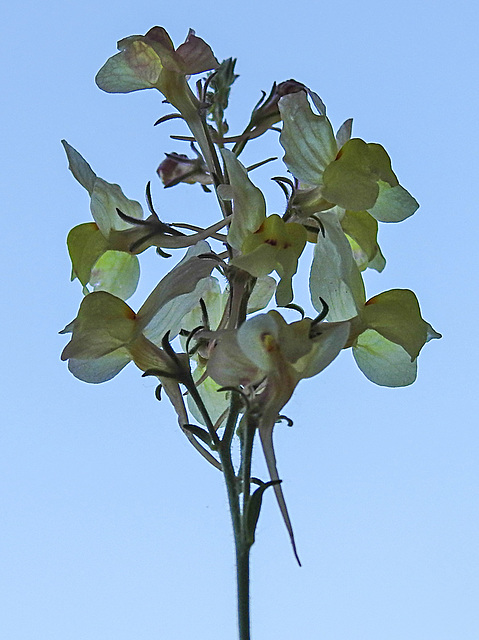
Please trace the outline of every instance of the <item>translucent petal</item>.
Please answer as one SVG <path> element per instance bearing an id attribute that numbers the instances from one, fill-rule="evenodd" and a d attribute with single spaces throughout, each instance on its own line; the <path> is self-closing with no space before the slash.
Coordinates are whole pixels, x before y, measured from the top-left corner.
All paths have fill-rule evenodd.
<path id="1" fill-rule="evenodd" d="M 373 259 L 368 262 L 368 267 L 377 271 L 382 272 L 386 265 L 386 260 L 379 246 L 377 252 Z"/>
<path id="2" fill-rule="evenodd" d="M 208 360 L 207 369 L 209 376 L 221 386 L 233 386 L 244 385 L 261 381 L 265 373 L 258 369 L 255 365 L 242 351 L 238 344 L 236 331 L 228 331 L 219 336 L 219 339 Z"/>
<path id="3" fill-rule="evenodd" d="M 152 342 L 159 345 L 165 334 L 169 332 L 171 340 L 179 333 L 180 329 L 185 328 L 184 318 L 195 308 L 200 308 L 199 301 L 207 295 L 211 288 L 211 282 L 212 278 L 207 277 L 200 280 L 192 291 L 184 294 L 178 295 L 163 305 L 144 329 L 144 335 Z"/>
<path id="4" fill-rule="evenodd" d="M 359 337 L 356 344 L 353 348 L 353 355 L 358 366 L 367 378 L 378 385 L 392 387 L 398 387 L 410 385 L 415 381 L 417 373 L 417 360 L 411 360 L 410 355 L 399 345 L 388 340 L 374 330 L 370 329 L 362 333 Z"/>
<path id="5" fill-rule="evenodd" d="M 280 327 L 276 316 L 282 319 L 279 314 L 268 313 L 255 316 L 242 324 L 238 331 L 237 339 L 240 348 L 244 355 L 257 367 L 263 372 L 267 372 L 276 367 L 277 354 L 280 352 L 280 346 L 278 340 Z"/>
<path id="6" fill-rule="evenodd" d="M 92 269 L 100 257 L 108 249 L 108 244 L 106 239 L 99 229 L 95 222 L 78 225 L 69 232 L 67 239 L 67 244 L 70 257 L 72 264 L 72 270 L 73 276 L 78 278 L 81 283 L 84 287 L 89 283 Z"/>
<path id="7" fill-rule="evenodd" d="M 392 170 L 390 158 L 382 146 L 374 143 L 367 144 L 363 140 L 356 138 L 350 140 L 344 144 L 334 161 L 325 169 L 323 177 L 323 196 L 328 200 L 346 209 L 356 211 L 369 209 L 374 206 L 379 193 L 378 181 L 382 180 L 392 186 L 398 185 L 397 178 Z"/>
<path id="8" fill-rule="evenodd" d="M 119 185 L 109 183 L 97 177 L 91 197 L 91 203 L 90 207 L 93 218 L 103 234 L 107 238 L 112 230 L 119 231 L 131 228 L 131 223 L 126 222 L 119 217 L 117 209 L 132 218 L 141 219 L 143 216 L 142 206 L 136 201 L 128 199 L 123 193 Z"/>
<path id="9" fill-rule="evenodd" d="M 377 220 L 384 222 L 399 222 L 413 215 L 419 206 L 418 202 L 402 186 L 398 185 L 392 187 L 387 183 L 383 181 L 379 181 L 379 194 L 375 204 L 368 212 Z"/>
<path id="10" fill-rule="evenodd" d="M 95 264 L 92 270 L 89 282 L 92 286 L 94 291 L 106 291 L 124 300 L 128 299 L 135 291 L 138 284 L 140 273 L 139 262 L 137 256 L 122 252 L 109 250 L 104 253 Z"/>
<path id="11" fill-rule="evenodd" d="M 338 148 L 340 148 L 351 138 L 352 130 L 353 119 L 349 118 L 341 125 L 336 134 L 336 137 Z"/>
<path id="12" fill-rule="evenodd" d="M 131 360 L 131 356 L 126 349 L 118 349 L 113 352 L 96 359 L 90 360 L 82 360 L 71 358 L 68 363 L 68 367 L 71 373 L 77 378 L 88 383 L 101 383 L 109 380 L 116 376 Z"/>
<path id="13" fill-rule="evenodd" d="M 378 332 L 387 339 L 400 345 L 409 353 L 411 359 L 415 359 L 427 340 L 428 325 L 421 316 L 419 304 L 413 291 L 401 289 L 394 289 L 382 293 L 368 300 L 361 314 L 361 318 L 368 327 Z"/>
<path id="14" fill-rule="evenodd" d="M 112 352 L 128 344 L 135 336 L 137 330 L 134 313 L 128 305 L 120 299 L 106 292 L 98 291 L 87 295 L 83 300 L 73 326 L 72 338 L 63 351 L 62 360 L 73 358 L 82 360 L 99 358 Z"/>
<path id="15" fill-rule="evenodd" d="M 258 229 L 265 218 L 266 212 L 266 206 L 263 194 L 250 180 L 245 168 L 231 151 L 223 148 L 221 151 L 228 173 L 229 179 L 231 184 L 233 200 L 233 217 L 228 234 L 228 243 L 237 250 L 241 250 L 244 241 L 248 234 L 255 232 Z"/>
<path id="16" fill-rule="evenodd" d="M 357 315 L 365 300 L 364 287 L 360 273 L 354 259 L 350 245 L 341 227 L 337 214 L 333 213 L 323 213 L 318 215 L 323 225 L 325 236 L 318 234 L 310 276 L 310 288 L 312 304 L 317 311 L 322 311 L 322 304 L 320 298 L 324 299 L 329 307 L 328 320 L 333 321 L 347 320 Z"/>
<path id="17" fill-rule="evenodd" d="M 222 414 L 229 408 L 230 402 L 230 392 L 217 392 L 220 387 L 209 375 L 197 388 L 200 396 L 206 407 L 213 424 L 215 424 Z M 205 425 L 205 422 L 194 401 L 189 394 L 187 400 L 188 406 L 195 420 L 201 424 Z M 205 369 L 201 367 L 197 367 L 192 375 L 196 383 L 204 373 Z"/>
<path id="18" fill-rule="evenodd" d="M 105 92 L 116 93 L 126 93 L 134 91 L 153 87 L 157 81 L 162 68 L 160 60 L 154 51 L 144 43 L 137 42 L 135 46 L 137 50 L 137 57 L 128 55 L 127 51 L 122 51 L 109 58 L 96 75 L 95 80 L 97 86 Z M 143 63 L 143 70 L 141 63 Z"/>
<path id="19" fill-rule="evenodd" d="M 247 312 L 250 314 L 263 309 L 268 305 L 275 291 L 277 284 L 274 278 L 267 276 L 262 277 L 257 279 L 248 302 Z"/>
<path id="20" fill-rule="evenodd" d="M 312 341 L 312 348 L 308 354 L 296 362 L 294 366 L 302 378 L 308 378 L 316 375 L 328 366 L 337 356 L 345 346 L 349 336 L 350 327 L 348 322 L 340 323 L 321 323 L 321 335 Z"/>
<path id="21" fill-rule="evenodd" d="M 377 241 L 378 225 L 377 221 L 366 211 L 346 211 L 341 220 L 341 226 L 344 232 L 358 245 L 365 257 L 366 267 L 376 255 L 379 249 Z"/>
<path id="22" fill-rule="evenodd" d="M 261 239 L 257 238 L 258 242 L 258 246 L 252 250 L 231 260 L 230 264 L 246 271 L 257 278 L 267 275 L 276 268 L 276 261 L 277 251 L 276 247 L 261 242 Z"/>
<path id="23" fill-rule="evenodd" d="M 209 276 L 212 270 L 217 264 L 216 260 L 199 257 L 200 255 L 210 253 L 211 249 L 206 241 L 200 241 L 188 250 L 182 260 L 162 279 L 149 296 L 138 312 L 138 324 L 141 331 L 145 330 L 151 322 L 156 322 L 155 317 L 167 303 L 181 295 L 193 292 L 199 281 Z"/>
<path id="24" fill-rule="evenodd" d="M 184 43 L 179 46 L 176 51 L 176 56 L 186 74 L 190 75 L 204 72 L 219 67 L 219 63 L 213 53 L 212 49 L 203 39 L 196 36 L 194 32 L 190 29 L 189 33 Z"/>
<path id="25" fill-rule="evenodd" d="M 279 102 L 279 108 L 283 122 L 283 128 L 280 138 L 280 142 L 285 151 L 283 161 L 294 176 L 304 183 L 312 185 L 321 185 L 323 172 L 336 156 L 338 149 L 333 130 L 327 117 L 314 114 L 310 106 L 305 92 L 301 91 L 283 96 Z"/>
<path id="26" fill-rule="evenodd" d="M 93 171 L 90 166 L 80 154 L 70 145 L 65 140 L 61 140 L 63 145 L 69 162 L 69 168 L 76 179 L 91 195 L 93 190 L 95 181 L 97 176 Z"/>

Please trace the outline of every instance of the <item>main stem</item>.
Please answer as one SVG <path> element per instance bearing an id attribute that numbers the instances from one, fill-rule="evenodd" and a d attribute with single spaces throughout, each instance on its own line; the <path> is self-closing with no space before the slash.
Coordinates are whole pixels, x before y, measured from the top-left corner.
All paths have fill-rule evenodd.
<path id="1" fill-rule="evenodd" d="M 250 640 L 250 616 L 249 577 L 249 561 L 250 545 L 241 546 L 236 543 L 237 580 L 238 623 L 239 627 L 239 640 Z"/>
<path id="2" fill-rule="evenodd" d="M 239 640 L 250 640 L 249 560 L 251 543 L 248 537 L 246 517 L 246 502 L 243 500 L 243 509 L 241 509 L 240 496 L 240 486 L 239 479 L 235 473 L 231 457 L 231 442 L 236 426 L 240 405 L 240 399 L 234 393 L 231 403 L 229 416 L 222 441 L 219 450 L 225 481 L 229 503 L 234 535 L 236 558 L 237 582 L 237 601 L 239 636 Z M 244 479 L 243 481 L 242 491 L 244 497 Z"/>
<path id="3" fill-rule="evenodd" d="M 232 395 L 229 414 L 223 437 L 219 440 L 199 395 L 193 392 L 197 403 L 206 421 L 207 426 L 220 458 L 226 486 L 234 534 L 237 570 L 237 600 L 239 640 L 250 640 L 249 560 L 251 544 L 248 533 L 246 518 L 249 498 L 252 446 L 242 448 L 242 469 L 245 464 L 245 454 L 250 456 L 246 464 L 248 471 L 248 478 L 243 474 L 241 480 L 235 473 L 231 453 L 231 446 L 241 406 L 241 400 L 234 392 Z M 187 114 L 180 109 L 202 152 L 216 186 L 224 181 L 222 169 L 205 119 L 194 106 L 192 112 Z M 240 304 L 234 315 L 235 325 L 239 326 L 246 318 L 246 306 L 251 290 L 245 291 L 245 282 L 241 282 L 240 291 L 245 304 Z M 231 213 L 231 204 L 217 198 L 225 218 Z M 240 496 L 243 491 L 243 508 L 241 508 Z"/>

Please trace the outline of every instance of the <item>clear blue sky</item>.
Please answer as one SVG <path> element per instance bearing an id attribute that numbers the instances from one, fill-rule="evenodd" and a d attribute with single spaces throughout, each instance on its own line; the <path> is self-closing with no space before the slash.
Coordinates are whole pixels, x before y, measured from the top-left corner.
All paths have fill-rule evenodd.
<path id="1" fill-rule="evenodd" d="M 3 96 L 0 105 L 2 132 L 2 288 L 3 374 L 0 448 L 0 637 L 16 640 L 235 640 L 235 616 L 233 547 L 222 477 L 198 457 L 178 430 L 171 410 L 153 399 L 154 382 L 142 380 L 132 365 L 107 385 L 89 386 L 73 378 L 58 357 L 66 340 L 56 332 L 75 316 L 81 296 L 77 283 L 70 283 L 65 237 L 71 227 L 89 219 L 87 197 L 69 174 L 59 139 L 67 138 L 106 180 L 120 183 L 129 197 L 140 199 L 165 151 L 186 150 L 167 136 L 182 128 L 176 121 L 155 130 L 151 124 L 166 111 L 155 91 L 113 97 L 98 90 L 92 79 L 121 38 L 162 24 L 179 45 L 190 26 L 211 44 L 219 59 L 237 55 L 239 78 L 232 96 L 231 129 L 239 130 L 263 88 L 293 76 L 321 94 L 334 125 L 353 115 L 355 135 L 386 146 L 402 184 L 422 203 L 418 214 L 400 225 L 382 226 L 379 239 L 389 263 L 383 275 L 366 280 L 370 294 L 395 287 L 408 287 L 417 292 L 425 317 L 445 336 L 423 350 L 417 383 L 406 389 L 384 389 L 367 382 L 346 352 L 323 375 L 300 388 L 287 409 L 296 426 L 276 429 L 277 453 L 303 566 L 297 568 L 272 496 L 266 500 L 253 554 L 253 627 L 255 640 L 475 640 L 479 637 L 477 319 L 477 186 L 478 174 L 477 13 L 472 2 L 277 2 L 132 2 L 36 3 L 19 0 L 4 11 L 2 40 Z M 156 181 L 153 195 L 166 220 L 196 219 L 208 210 L 190 206 L 200 189 L 186 187 L 165 192 Z M 283 204 L 279 193 L 260 169 L 257 181 L 279 207 Z M 252 162 L 272 153 L 273 135 L 249 151 Z M 163 273 L 150 273 L 133 307 Z"/>

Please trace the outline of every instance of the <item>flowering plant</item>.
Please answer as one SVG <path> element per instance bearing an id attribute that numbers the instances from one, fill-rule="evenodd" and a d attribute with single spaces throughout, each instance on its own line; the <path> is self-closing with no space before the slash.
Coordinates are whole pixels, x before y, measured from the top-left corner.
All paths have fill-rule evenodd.
<path id="1" fill-rule="evenodd" d="M 84 296 L 76 318 L 61 331 L 72 335 L 61 356 L 75 377 L 89 383 L 107 382 L 132 361 L 145 375 L 158 378 L 157 399 L 163 389 L 177 413 L 180 429 L 202 456 L 224 474 L 234 530 L 237 564 L 239 640 L 249 639 L 249 558 L 265 490 L 272 486 L 296 556 L 299 560 L 272 442 L 275 424 L 286 419 L 282 412 L 300 381 L 320 374 L 343 350 L 351 348 L 358 367 L 374 384 L 403 387 L 415 381 L 418 355 L 428 339 L 441 337 L 422 317 L 415 293 L 404 288 L 385 291 L 367 299 L 362 275 L 368 269 L 383 270 L 386 262 L 378 243 L 378 223 L 398 222 L 414 214 L 419 204 L 398 181 L 384 147 L 352 137 L 352 120 L 347 120 L 335 134 L 320 96 L 294 79 L 275 85 L 254 108 L 242 134 L 228 137 L 226 113 L 231 87 L 237 78 L 234 59 L 218 62 L 209 46 L 191 30 L 184 43 L 175 49 L 165 29 L 156 26 L 145 35 L 127 37 L 118 43 L 119 51 L 97 73 L 96 82 L 103 91 L 125 93 L 153 87 L 177 110 L 158 121 L 181 118 L 192 135 L 174 137 L 189 141 L 196 157 L 176 152 L 166 154 L 157 171 L 165 187 L 198 183 L 219 206 L 219 219 L 206 226 L 161 221 L 154 207 L 149 183 L 146 192 L 147 218 L 140 203 L 127 198 L 119 186 L 100 179 L 79 153 L 63 141 L 72 174 L 88 193 L 93 220 L 72 228 L 67 239 L 73 278 L 80 281 Z M 238 158 L 248 143 L 272 130 L 277 131 L 280 124 L 279 146 L 288 175 L 273 177 L 286 196 L 284 212 L 270 214 L 262 192 L 249 175 L 268 158 L 246 168 Z M 169 251 L 187 250 L 136 312 L 125 302 L 135 291 L 140 277 L 139 255 L 153 246 L 160 257 L 171 258 Z M 293 280 L 308 243 L 313 247 L 309 284 L 313 317 L 308 317 L 295 296 Z M 255 438 L 259 436 L 269 472 L 269 480 L 252 477 L 252 455 Z M 197 73 L 207 73 L 192 91 L 187 78 Z M 240 459 L 234 457 L 234 440 L 239 441 Z M 293 311 L 301 314 L 298 320 L 286 321 Z"/>

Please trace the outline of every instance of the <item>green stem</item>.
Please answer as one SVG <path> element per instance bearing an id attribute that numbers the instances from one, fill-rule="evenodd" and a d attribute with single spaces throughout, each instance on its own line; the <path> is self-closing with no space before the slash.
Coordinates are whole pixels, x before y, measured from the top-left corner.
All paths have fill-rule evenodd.
<path id="1" fill-rule="evenodd" d="M 250 640 L 250 610 L 249 583 L 249 560 L 250 544 L 244 544 L 236 548 L 237 572 L 238 615 L 239 635 L 239 640 Z"/>
<path id="2" fill-rule="evenodd" d="M 231 444 L 242 400 L 234 393 L 231 399 L 230 411 L 223 438 L 219 450 L 220 457 L 224 474 L 233 528 L 235 545 L 237 577 L 237 601 L 239 640 L 250 640 L 250 613 L 249 580 L 249 561 L 250 543 L 248 537 L 246 525 L 246 512 L 244 499 L 242 510 L 240 503 L 240 486 L 231 460 Z M 243 468 L 251 468 L 251 460 Z M 243 477 L 243 492 L 244 490 L 244 475 Z M 249 477 L 247 483 L 249 487 Z"/>

